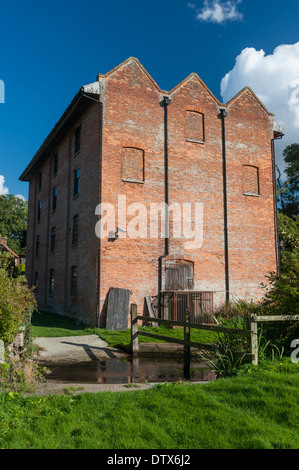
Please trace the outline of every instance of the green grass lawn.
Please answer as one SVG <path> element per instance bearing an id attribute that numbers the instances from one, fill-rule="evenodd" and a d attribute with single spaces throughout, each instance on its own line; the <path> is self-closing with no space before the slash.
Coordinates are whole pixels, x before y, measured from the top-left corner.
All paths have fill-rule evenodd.
<path id="1" fill-rule="evenodd" d="M 38 449 L 219 449 L 298 449 L 299 441 L 298 364 L 292 364 L 289 360 L 269 366 L 250 367 L 244 374 L 234 378 L 217 380 L 206 384 L 177 383 L 158 385 L 150 389 L 121 392 L 83 393 L 76 395 L 50 396 L 40 397 L 32 395 L 25 397 L 19 394 L 0 394 L 0 448 L 15 449 L 31 448 Z"/>
<path id="2" fill-rule="evenodd" d="M 96 334 L 105 341 L 112 347 L 120 348 L 126 351 L 130 351 L 131 337 L 131 330 L 119 331 L 115 331 L 96 328 L 90 328 L 83 325 L 77 325 L 72 319 L 55 314 L 34 312 L 32 319 L 32 333 L 34 337 L 53 337 L 70 336 Z M 162 335 L 183 339 L 183 330 L 176 328 L 168 328 L 164 326 L 158 327 L 142 327 L 143 330 Z M 215 340 L 215 333 L 202 330 L 191 330 L 191 340 L 195 342 L 210 343 Z M 139 336 L 139 342 L 156 342 L 155 339 Z"/>

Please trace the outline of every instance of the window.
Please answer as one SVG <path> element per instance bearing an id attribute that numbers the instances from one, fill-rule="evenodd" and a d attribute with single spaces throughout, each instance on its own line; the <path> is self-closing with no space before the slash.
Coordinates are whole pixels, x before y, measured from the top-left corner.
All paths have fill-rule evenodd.
<path id="1" fill-rule="evenodd" d="M 37 221 L 40 221 L 41 213 L 41 200 L 38 201 L 37 210 Z"/>
<path id="2" fill-rule="evenodd" d="M 77 266 L 72 266 L 71 269 L 71 297 L 76 297 L 77 289 Z"/>
<path id="3" fill-rule="evenodd" d="M 74 171 L 74 196 L 78 195 L 80 190 L 80 169 L 78 166 Z"/>
<path id="4" fill-rule="evenodd" d="M 58 170 L 58 154 L 55 154 L 54 158 L 53 167 L 53 172 L 54 176 L 57 174 Z"/>
<path id="5" fill-rule="evenodd" d="M 53 227 L 51 230 L 51 253 L 54 253 L 55 249 L 55 245 L 56 233 L 56 227 Z"/>
<path id="6" fill-rule="evenodd" d="M 38 272 L 35 272 L 34 277 L 34 285 L 36 289 L 37 292 L 38 284 Z"/>
<path id="7" fill-rule="evenodd" d="M 135 182 L 144 182 L 144 151 L 141 149 L 129 147 L 123 147 L 122 168 L 122 178 L 124 181 Z"/>
<path id="8" fill-rule="evenodd" d="M 72 236 L 72 245 L 74 246 L 78 244 L 78 215 L 75 215 L 73 218 Z"/>
<path id="9" fill-rule="evenodd" d="M 36 257 L 40 256 L 39 255 L 39 254 L 40 238 L 38 234 L 36 237 L 35 253 Z"/>
<path id="10" fill-rule="evenodd" d="M 49 287 L 49 295 L 52 296 L 53 296 L 54 292 L 54 270 L 52 269 L 50 270 Z"/>
<path id="11" fill-rule="evenodd" d="M 43 173 L 39 172 L 38 181 L 38 189 L 40 192 L 42 185 L 42 174 Z"/>
<path id="12" fill-rule="evenodd" d="M 54 186 L 53 190 L 52 205 L 52 210 L 55 211 L 57 206 L 57 186 Z"/>
<path id="13" fill-rule="evenodd" d="M 204 130 L 204 116 L 202 113 L 194 111 L 187 111 L 186 114 L 186 129 L 187 141 L 203 143 L 205 141 Z"/>
<path id="14" fill-rule="evenodd" d="M 75 154 L 76 154 L 80 151 L 81 141 L 81 126 L 77 128 L 75 132 Z"/>
<path id="15" fill-rule="evenodd" d="M 246 195 L 253 195 L 258 196 L 259 194 L 259 170 L 257 167 L 249 165 L 244 165 L 243 168 L 243 193 Z"/>

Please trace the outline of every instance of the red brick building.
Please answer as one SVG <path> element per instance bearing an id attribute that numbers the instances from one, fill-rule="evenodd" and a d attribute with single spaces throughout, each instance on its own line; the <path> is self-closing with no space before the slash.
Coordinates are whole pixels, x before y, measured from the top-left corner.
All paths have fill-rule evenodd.
<path id="1" fill-rule="evenodd" d="M 107 74 L 98 76 L 97 81 L 81 88 L 20 177 L 21 181 L 29 181 L 29 207 L 27 245 L 27 275 L 29 283 L 37 286 L 37 297 L 40 309 L 70 315 L 91 325 L 99 324 L 109 287 L 130 289 L 130 302 L 137 303 L 139 312 L 143 312 L 145 296 L 155 296 L 166 290 L 212 292 L 215 308 L 228 299 L 240 298 L 259 299 L 263 294 L 259 286 L 269 271 L 276 270 L 278 265 L 278 244 L 276 220 L 274 139 L 283 136 L 272 115 L 249 88 L 245 88 L 226 105 L 221 104 L 196 74 L 191 74 L 170 92 L 162 91 L 136 58 L 130 58 Z M 145 217 L 149 219 L 150 204 L 175 204 L 182 208 L 184 204 L 202 203 L 203 238 L 201 244 L 193 249 L 187 248 L 186 237 L 174 237 L 171 212 L 169 236 L 152 238 L 149 233 L 133 238 L 119 231 L 119 238 L 99 238 L 95 231 L 97 220 L 96 207 L 101 203 L 110 203 L 118 213 L 119 196 L 126 197 L 126 205 L 143 204 L 148 211 Z M 116 224 L 127 229 L 134 211 L 127 215 L 127 220 Z"/>

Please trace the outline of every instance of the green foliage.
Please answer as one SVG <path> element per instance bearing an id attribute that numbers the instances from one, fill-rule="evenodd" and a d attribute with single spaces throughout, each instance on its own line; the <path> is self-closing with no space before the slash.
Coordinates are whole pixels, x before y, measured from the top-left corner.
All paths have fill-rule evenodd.
<path id="1" fill-rule="evenodd" d="M 229 302 L 225 302 L 224 304 L 217 309 L 216 313 L 217 317 L 220 317 L 222 324 L 225 319 L 226 326 L 231 325 L 229 326 L 235 327 L 237 322 L 244 323 L 244 319 L 250 317 L 250 315 L 257 314 L 260 312 L 260 305 L 252 301 L 248 301 L 241 299 L 237 299 Z M 229 323 L 226 322 L 229 321 Z"/>
<path id="2" fill-rule="evenodd" d="M 25 263 L 21 263 L 21 264 L 14 267 L 13 273 L 13 277 L 24 276 L 25 276 Z"/>
<path id="3" fill-rule="evenodd" d="M 284 160 L 286 164 L 286 168 L 285 172 L 287 176 L 288 180 L 287 189 L 283 196 L 283 209 L 286 214 L 292 217 L 295 216 L 299 216 L 299 143 L 296 143 L 289 145 L 284 149 L 283 154 Z"/>
<path id="4" fill-rule="evenodd" d="M 9 390 L 11 392 L 34 392 L 44 379 L 44 375 L 48 372 L 45 367 L 41 367 L 32 360 L 26 357 L 14 359 L 7 363 L 0 364 L 0 383 L 1 391 Z"/>
<path id="5" fill-rule="evenodd" d="M 23 254 L 25 250 L 26 244 L 27 217 L 28 209 L 28 203 L 23 201 L 23 200 L 10 194 L 11 195 L 0 195 L 0 236 L 7 237 L 8 246 L 17 254 Z"/>
<path id="6" fill-rule="evenodd" d="M 31 315 L 36 305 L 36 301 L 32 291 L 28 288 L 26 280 L 24 276 L 20 276 L 15 278 L 9 275 L 9 272 L 6 268 L 5 263 L 1 262 L 0 267 L 0 337 L 4 342 L 6 346 L 12 342 L 22 323 L 26 322 Z M 4 258 L 2 255 L 2 262 Z"/>
<path id="7" fill-rule="evenodd" d="M 279 212 L 278 217 L 280 245 L 281 270 L 280 274 L 272 272 L 267 276 L 268 284 L 262 284 L 265 294 L 265 298 L 263 304 L 267 312 L 272 315 L 291 315 L 299 313 L 299 217 L 290 218 L 285 214 Z"/>
<path id="8" fill-rule="evenodd" d="M 271 370 L 263 363 L 260 368 L 249 366 L 237 377 L 213 381 L 207 384 L 199 384 L 171 383 L 154 386 L 146 390 L 133 390 L 122 392 L 80 393 L 71 395 L 26 396 L 13 392 L 0 395 L 0 447 L 14 449 L 32 448 L 37 449 L 208 449 L 266 449 L 285 448 L 298 449 L 299 444 L 298 431 L 299 410 L 298 395 L 298 367 L 294 364 L 271 364 Z"/>

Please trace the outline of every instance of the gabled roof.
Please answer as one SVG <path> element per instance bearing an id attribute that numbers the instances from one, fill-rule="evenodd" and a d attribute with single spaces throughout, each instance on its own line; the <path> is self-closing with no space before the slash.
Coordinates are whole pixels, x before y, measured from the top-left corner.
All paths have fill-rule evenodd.
<path id="1" fill-rule="evenodd" d="M 130 57 L 105 74 L 98 74 L 96 82 L 81 87 L 68 107 L 57 122 L 19 178 L 22 181 L 29 181 L 40 165 L 55 148 L 66 131 L 68 131 L 80 117 L 93 100 L 98 101 L 100 90 L 99 82 L 103 79 L 108 79 L 113 76 L 116 72 L 127 66 L 133 61 L 147 77 L 158 91 L 162 94 L 171 95 L 175 93 L 189 81 L 195 78 L 206 90 L 215 101 L 218 106 L 225 107 L 229 106 L 237 100 L 248 90 L 259 104 L 269 116 L 275 116 L 267 110 L 267 109 L 255 94 L 250 87 L 246 87 L 233 97 L 226 105 L 219 102 L 219 101 L 196 73 L 192 73 L 170 91 L 162 90 L 136 57 Z"/>
<path id="2" fill-rule="evenodd" d="M 228 107 L 236 101 L 245 93 L 246 93 L 248 90 L 258 103 L 264 110 L 269 116 L 274 116 L 274 114 L 269 112 L 265 105 L 263 104 L 254 92 L 249 86 L 246 86 L 236 94 L 227 104 Z"/>
<path id="3" fill-rule="evenodd" d="M 211 91 L 199 76 L 195 73 L 191 73 L 191 74 L 187 76 L 184 80 L 174 87 L 169 93 L 172 94 L 176 93 L 176 92 L 190 80 L 193 78 L 194 78 L 199 81 L 199 82 L 206 90 L 219 106 L 226 106 L 220 102 Z"/>
<path id="4" fill-rule="evenodd" d="M 160 88 L 155 81 L 140 62 L 137 58 L 133 57 L 130 57 L 123 62 L 104 75 L 99 74 L 98 77 L 107 78 L 111 77 L 112 75 L 121 69 L 125 67 L 131 62 L 135 62 L 138 66 L 142 71 L 148 78 L 157 89 L 159 91 L 161 91 Z"/>
<path id="5" fill-rule="evenodd" d="M 172 89 L 171 91 L 162 90 L 153 78 L 148 72 L 137 58 L 133 57 L 129 57 L 129 58 L 105 74 L 98 74 L 98 78 L 107 78 L 111 77 L 114 73 L 127 66 L 131 61 L 135 62 L 146 75 L 160 93 L 168 94 L 171 95 L 175 93 L 190 80 L 195 77 L 207 91 L 216 102 L 219 105 L 223 105 L 219 101 L 211 91 L 196 73 L 192 73 L 189 75 Z"/>

